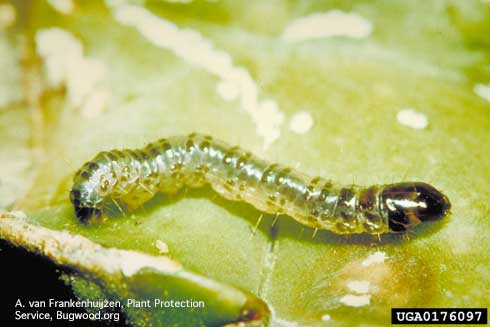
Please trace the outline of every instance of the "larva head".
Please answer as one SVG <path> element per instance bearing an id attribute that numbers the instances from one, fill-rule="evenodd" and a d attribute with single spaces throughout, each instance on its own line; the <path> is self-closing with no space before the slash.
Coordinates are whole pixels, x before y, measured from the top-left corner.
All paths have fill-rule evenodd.
<path id="1" fill-rule="evenodd" d="M 381 194 L 381 199 L 384 209 L 387 213 L 388 217 L 390 230 L 394 232 L 402 232 L 423 222 L 428 221 L 433 221 L 441 219 L 447 214 L 451 206 L 447 197 L 435 188 L 428 184 L 420 182 L 408 182 L 406 183 L 399 183 L 386 186 Z"/>

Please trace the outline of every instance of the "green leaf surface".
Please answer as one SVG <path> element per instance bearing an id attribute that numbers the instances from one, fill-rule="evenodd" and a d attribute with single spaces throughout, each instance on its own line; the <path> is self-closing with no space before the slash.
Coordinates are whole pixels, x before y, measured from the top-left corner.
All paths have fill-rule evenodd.
<path id="1" fill-rule="evenodd" d="M 280 137 L 264 150 L 264 138 L 256 132 L 256 122 L 237 100 L 226 102 L 215 91 L 220 78 L 199 64 L 151 42 L 135 27 L 124 25 L 114 17 L 114 9 L 99 1 L 77 2 L 72 13 L 64 16 L 44 2 L 31 2 L 15 33 L 26 39 L 24 71 L 26 105 L 10 104 L 0 111 L 2 175 L 18 181 L 7 185 L 26 185 L 23 193 L 13 186 L 2 186 L 1 192 L 17 200 L 12 204 L 1 202 L 5 208 L 26 211 L 28 222 L 54 230 L 65 230 L 85 237 L 102 246 L 158 255 L 157 240 L 167 243 L 171 256 L 188 270 L 223 284 L 247 290 L 266 302 L 273 312 L 271 326 L 350 326 L 354 324 L 381 326 L 389 323 L 391 307 L 489 307 L 490 287 L 489 189 L 490 103 L 475 92 L 475 85 L 490 83 L 489 35 L 490 6 L 483 1 L 331 1 L 288 1 L 280 2 L 196 1 L 186 4 L 161 1 L 132 2 L 179 27 L 198 31 L 205 40 L 231 56 L 234 66 L 246 69 L 257 83 L 260 100 L 273 99 L 286 118 L 280 127 Z M 382 235 L 380 240 L 369 235 L 339 236 L 326 231 L 315 232 L 282 215 L 272 227 L 273 216 L 265 215 L 255 234 L 251 234 L 261 213 L 248 204 L 224 200 L 209 188 L 184 191 L 175 196 L 159 195 L 135 212 L 87 227 L 76 221 L 68 196 L 74 171 L 100 151 L 118 148 L 138 148 L 159 138 L 192 132 L 205 133 L 246 149 L 270 161 L 292 166 L 307 174 L 323 176 L 341 184 L 382 184 L 408 180 L 425 181 L 444 191 L 453 204 L 450 216 L 441 222 L 422 226 L 409 235 Z M 69 87 L 48 88 L 46 67 L 34 44 L 39 31 L 57 26 L 72 34 L 83 45 L 83 55 L 103 63 L 107 73 L 100 87 L 107 89 L 111 97 L 104 109 L 91 116 L 73 103 Z M 333 9 L 359 13 L 371 23 L 374 31 L 364 39 L 328 38 L 288 44 L 280 37 L 287 24 L 296 18 Z M 402 108 L 414 108 L 428 117 L 429 127 L 418 130 L 399 124 L 396 115 Z M 352 288 L 352 281 L 369 282 L 369 304 L 357 307 L 345 304 L 345 296 L 358 294 Z M 298 110 L 310 112 L 315 125 L 304 135 L 292 133 L 289 121 Z M 134 291 L 161 292 L 151 272 L 145 272 Z M 96 296 L 78 275 L 70 282 L 81 296 Z M 178 313 L 167 312 L 168 318 L 185 326 L 193 325 Z M 149 316 L 128 315 L 129 324 L 144 325 Z M 33 173 L 19 169 L 21 161 L 32 162 Z M 43 89 L 33 101 L 37 85 L 33 80 L 42 80 Z M 383 262 L 368 264 L 373 256 Z"/>

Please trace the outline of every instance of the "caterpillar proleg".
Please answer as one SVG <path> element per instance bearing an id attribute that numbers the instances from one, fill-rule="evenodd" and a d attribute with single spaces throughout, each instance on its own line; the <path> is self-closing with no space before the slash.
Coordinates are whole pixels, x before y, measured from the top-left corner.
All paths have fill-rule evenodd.
<path id="1" fill-rule="evenodd" d="M 320 177 L 309 177 L 286 167 L 260 159 L 238 147 L 232 147 L 211 137 L 193 133 L 187 136 L 179 136 L 163 139 L 136 150 L 115 150 L 102 152 L 82 166 L 74 176 L 74 182 L 70 195 L 78 219 L 82 222 L 101 216 L 104 204 L 113 200 L 123 203 L 130 208 L 137 208 L 154 196 L 158 192 L 172 194 L 184 187 L 198 187 L 208 184 L 220 195 L 230 200 L 247 202 L 263 212 L 290 216 L 299 223 L 316 229 L 327 230 L 340 234 L 366 233 L 375 234 L 404 231 L 423 222 L 441 219 L 447 214 L 451 206 L 447 197 L 431 185 L 421 182 L 405 182 L 364 187 L 356 185 L 339 185 Z"/>

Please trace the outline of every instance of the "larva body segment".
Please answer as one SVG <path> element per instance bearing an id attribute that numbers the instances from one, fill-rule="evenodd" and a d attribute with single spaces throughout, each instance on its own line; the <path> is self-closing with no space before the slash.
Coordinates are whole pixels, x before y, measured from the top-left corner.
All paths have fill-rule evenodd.
<path id="1" fill-rule="evenodd" d="M 340 234 L 401 232 L 423 221 L 439 219 L 446 215 L 450 207 L 448 198 L 428 184 L 415 182 L 363 187 L 354 185 L 341 186 L 319 177 L 311 178 L 286 167 L 264 161 L 237 147 L 233 147 L 204 135 L 192 134 L 160 140 L 149 144 L 141 150 L 116 150 L 100 153 L 92 160 L 84 164 L 75 175 L 70 197 L 78 218 L 83 222 L 94 216 L 99 216 L 105 203 L 112 200 L 123 203 L 130 208 L 137 208 L 158 192 L 173 194 L 183 187 L 199 187 L 209 183 L 217 193 L 228 199 L 247 202 L 264 212 L 274 214 L 284 214 L 309 227 L 327 230 Z"/>

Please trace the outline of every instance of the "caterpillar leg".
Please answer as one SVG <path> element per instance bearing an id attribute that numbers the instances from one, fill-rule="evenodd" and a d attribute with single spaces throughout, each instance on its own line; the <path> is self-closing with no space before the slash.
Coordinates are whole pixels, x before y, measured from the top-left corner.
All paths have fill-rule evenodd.
<path id="1" fill-rule="evenodd" d="M 416 235 L 412 230 L 408 230 L 403 233 L 403 237 L 405 241 L 408 241 Z"/>
<path id="2" fill-rule="evenodd" d="M 110 198 L 112 202 L 123 216 L 126 217 L 126 215 L 124 211 L 119 204 L 116 199 L 115 199 L 111 197 L 112 198 Z"/>
<path id="3" fill-rule="evenodd" d="M 271 227 L 274 227 L 276 224 L 279 216 L 279 212 L 278 211 L 275 215 L 271 225 Z"/>
<path id="4" fill-rule="evenodd" d="M 139 208 L 143 205 L 143 204 L 152 198 L 153 198 L 154 194 L 155 193 L 145 192 L 132 192 L 118 199 L 123 203 L 124 203 L 127 209 L 131 212 L 137 211 L 135 210 Z"/>
<path id="5" fill-rule="evenodd" d="M 258 219 L 256 224 L 252 230 L 250 235 L 250 239 L 254 237 L 256 233 L 261 222 L 263 218 L 263 213 L 261 213 Z"/>

